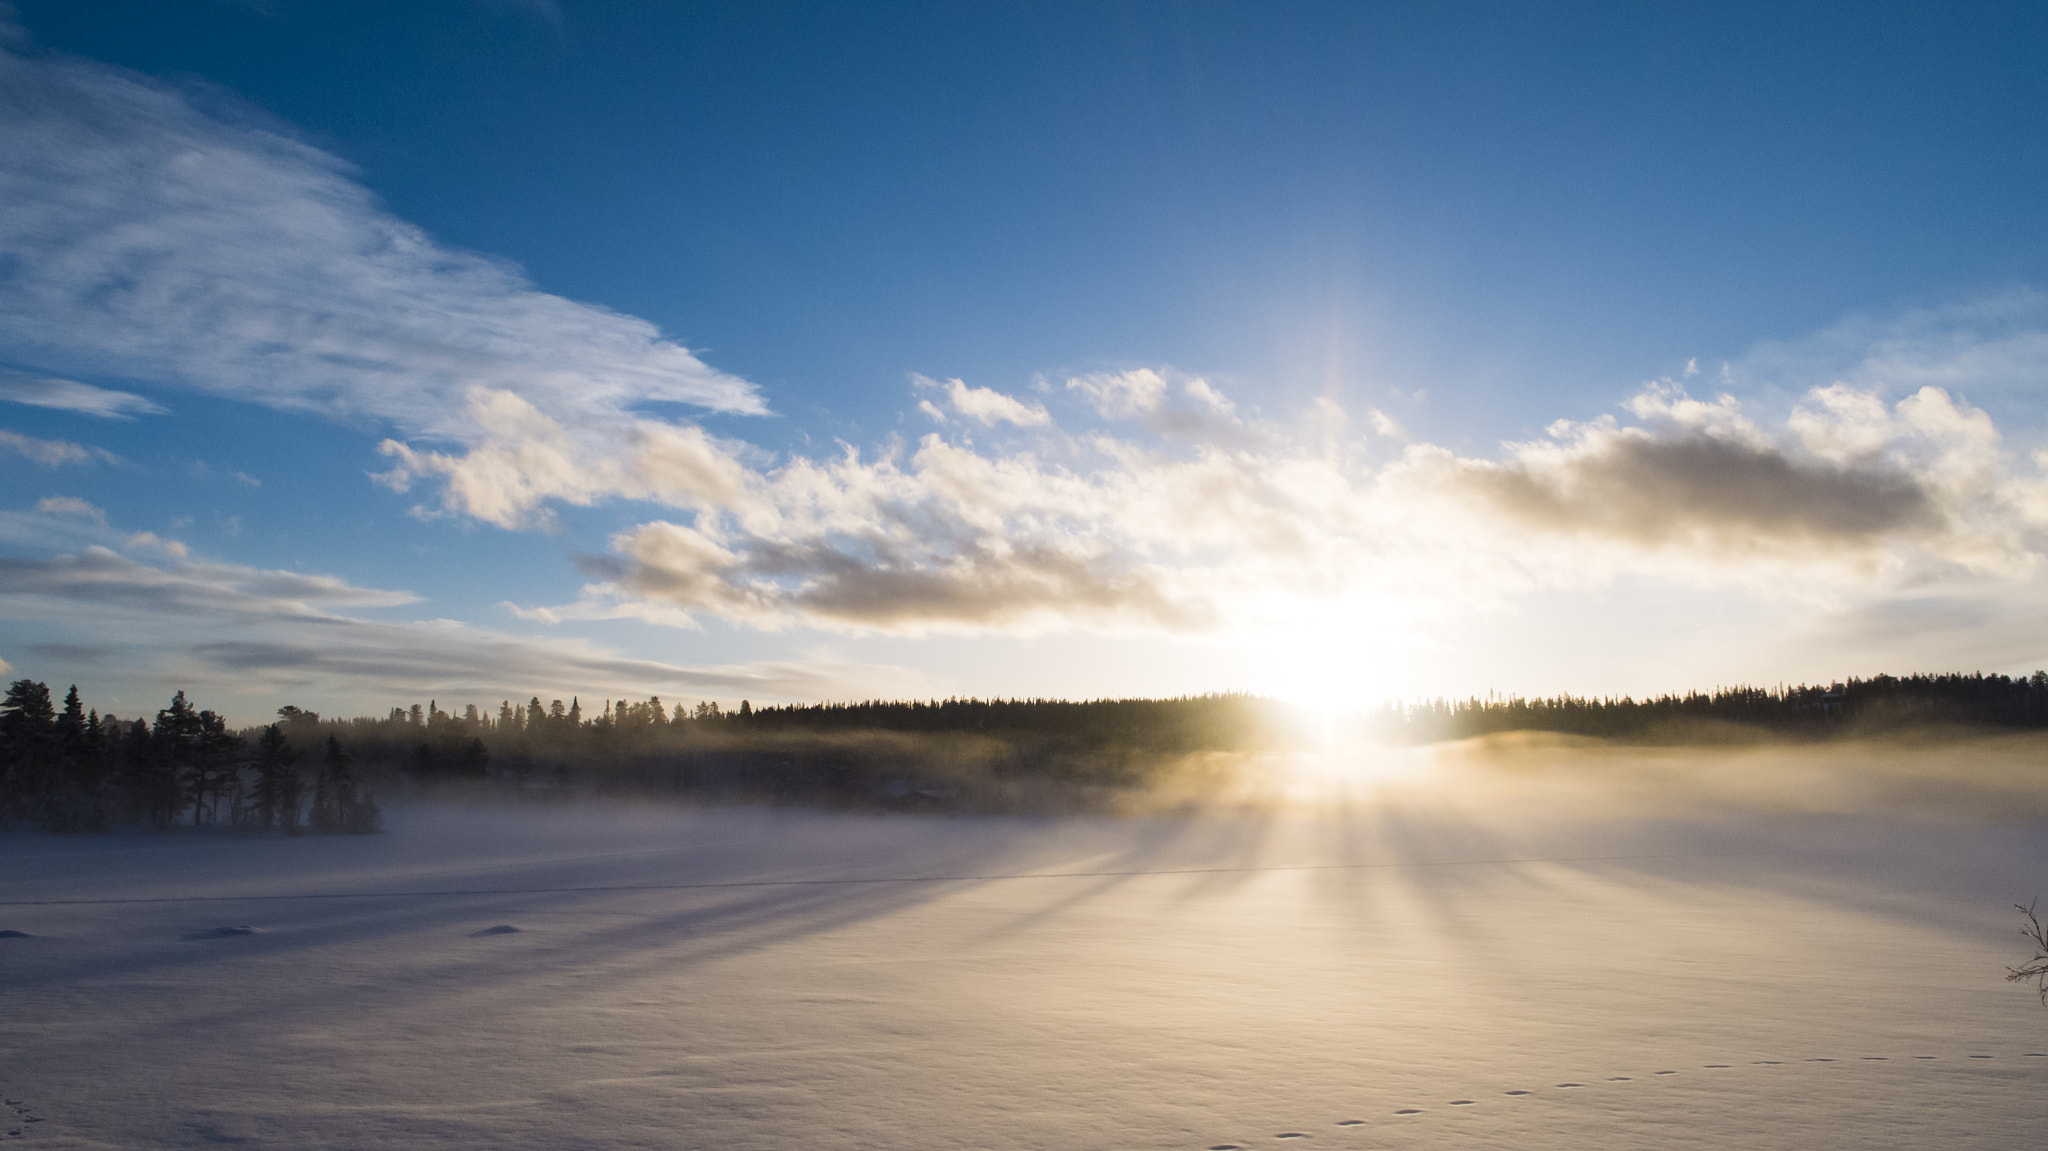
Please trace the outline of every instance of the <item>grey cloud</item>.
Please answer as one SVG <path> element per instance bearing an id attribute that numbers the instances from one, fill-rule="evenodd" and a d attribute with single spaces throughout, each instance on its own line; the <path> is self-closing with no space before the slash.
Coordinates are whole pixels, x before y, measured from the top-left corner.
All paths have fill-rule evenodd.
<path id="1" fill-rule="evenodd" d="M 67 667 L 90 667 L 97 681 L 118 679 L 147 699 L 184 687 L 268 699 L 241 718 L 261 718 L 288 693 L 301 703 L 310 692 L 329 704 L 374 712 L 415 696 L 488 700 L 546 692 L 601 698 L 690 695 L 728 699 L 812 699 L 855 694 L 860 683 L 906 691 L 925 686 L 920 677 L 900 669 L 820 662 L 765 661 L 741 665 L 690 666 L 626 657 L 584 641 L 519 635 L 447 621 L 379 621 L 343 613 L 339 607 L 391 606 L 411 600 L 405 593 L 359 588 L 330 577 L 251 569 L 216 563 L 145 564 L 98 547 L 77 556 L 0 559 L 0 616 L 62 628 L 79 639 L 27 645 L 35 665 L 20 670 L 59 679 Z"/>
<path id="2" fill-rule="evenodd" d="M 1893 533 L 1927 531 L 1939 526 L 1941 518 L 1927 490 L 1911 475 L 1883 467 L 1855 467 L 1794 459 L 1781 449 L 1698 435 L 1664 438 L 1634 431 L 1604 438 L 1563 460 L 1467 466 L 1461 473 L 1470 490 L 1517 520 L 1550 531 L 1583 532 L 1648 546 L 1708 539 L 1740 551 L 1746 542 L 1866 544 Z"/>
<path id="3" fill-rule="evenodd" d="M 445 247 L 384 210 L 340 162 L 215 92 L 200 106 L 184 93 L 135 74 L 76 59 L 25 55 L 0 49 L 0 258 L 11 270 L 0 282 L 0 349 L 24 367 L 161 380 L 282 408 L 391 421 L 408 432 L 464 440 L 472 434 L 466 399 L 476 385 L 520 394 L 543 410 L 583 423 L 626 420 L 636 403 L 673 400 L 736 413 L 764 410 L 752 384 L 709 367 L 641 319 L 537 291 L 511 265 Z M 76 388 L 44 392 L 79 403 L 105 403 Z"/>
<path id="4" fill-rule="evenodd" d="M 320 635 L 318 643 L 232 641 L 195 644 L 191 652 L 206 665 L 235 673 L 278 672 L 390 684 L 397 688 L 422 691 L 443 688 L 481 690 L 484 684 L 524 684 L 537 691 L 574 690 L 565 684 L 597 683 L 649 693 L 679 689 L 697 693 L 749 693 L 762 696 L 821 691 L 832 677 L 797 665 L 778 664 L 726 669 L 689 668 L 652 661 L 566 652 L 559 644 L 473 629 L 423 644 L 420 626 L 337 621 L 336 635 Z"/>
<path id="5" fill-rule="evenodd" d="M 572 557 L 572 563 L 581 574 L 594 579 L 617 580 L 627 578 L 630 569 L 628 564 L 617 557 L 591 554 L 578 554 Z"/>
<path id="6" fill-rule="evenodd" d="M 1003 628 L 1054 620 L 1064 624 L 1138 624 L 1164 631 L 1198 631 L 1218 622 L 1209 606 L 1177 603 L 1161 589 L 1150 571 L 1116 562 L 1094 561 L 1046 547 L 1011 548 L 999 554 L 982 545 L 962 546 L 939 564 L 875 563 L 820 543 L 804 547 L 762 547 L 751 554 L 743 569 L 748 575 L 793 581 L 794 587 L 781 595 L 779 607 L 823 619 L 886 629 L 944 626 Z"/>
<path id="7" fill-rule="evenodd" d="M 63 643 L 30 643 L 27 650 L 38 659 L 63 661 L 68 663 L 99 664 L 116 658 L 120 653 L 117 647 L 110 645 L 94 645 Z"/>
<path id="8" fill-rule="evenodd" d="M 0 599 L 47 597 L 74 602 L 88 602 L 145 616 L 202 615 L 230 610 L 242 615 L 260 614 L 281 620 L 311 617 L 320 609 L 334 607 L 390 607 L 414 601 L 409 593 L 360 588 L 334 578 L 216 564 L 181 563 L 162 568 L 145 565 L 99 545 L 77 554 L 44 559 L 0 557 Z"/>
<path id="9" fill-rule="evenodd" d="M 639 526 L 613 539 L 619 559 L 585 563 L 584 570 L 621 593 L 760 626 L 779 627 L 789 624 L 912 632 L 930 629 L 1017 630 L 1069 626 L 1184 632 L 1213 627 L 1219 620 L 1207 597 L 1171 594 L 1158 568 L 1071 531 L 1066 540 L 1034 539 L 1025 531 L 999 532 L 939 500 L 923 499 L 869 507 L 864 531 L 800 530 L 772 536 L 741 532 L 715 539 L 696 529 L 659 521 Z M 1021 526 L 1027 515 L 1009 514 Z"/>

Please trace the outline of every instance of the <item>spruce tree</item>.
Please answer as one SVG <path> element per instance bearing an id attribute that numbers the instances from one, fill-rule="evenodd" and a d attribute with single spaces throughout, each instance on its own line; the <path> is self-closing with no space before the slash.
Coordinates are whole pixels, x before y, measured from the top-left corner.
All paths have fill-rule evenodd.
<path id="1" fill-rule="evenodd" d="M 227 731 L 225 718 L 210 710 L 203 710 L 195 716 L 194 733 L 182 766 L 185 795 L 193 810 L 193 824 L 219 823 L 223 799 L 229 802 L 229 822 L 233 823 L 239 798 L 243 740 Z"/>
<path id="2" fill-rule="evenodd" d="M 136 719 L 123 728 L 116 724 L 116 734 L 110 741 L 109 753 L 114 784 L 110 798 L 111 818 L 122 823 L 138 823 L 150 820 L 150 799 L 153 773 L 151 729 L 144 720 Z"/>
<path id="3" fill-rule="evenodd" d="M 56 719 L 46 684 L 24 679 L 11 682 L 0 705 L 0 824 L 42 816 L 60 762 Z"/>
<path id="4" fill-rule="evenodd" d="M 80 831 L 92 823 L 92 784 L 97 773 L 88 746 L 88 719 L 75 683 L 66 694 L 63 709 L 55 716 L 56 761 L 42 807 L 42 819 L 45 826 L 53 831 Z"/>
<path id="5" fill-rule="evenodd" d="M 298 785 L 296 764 L 299 757 L 280 724 L 273 724 L 265 728 L 258 742 L 254 791 L 255 815 L 260 826 L 267 829 L 281 824 L 291 830 L 296 830 Z M 288 816 L 285 809 L 288 794 L 291 799 L 291 810 Z"/>
<path id="6" fill-rule="evenodd" d="M 200 755 L 201 721 L 198 713 L 188 702 L 184 692 L 178 691 L 168 708 L 159 711 L 150 734 L 150 747 L 139 796 L 144 818 L 154 826 L 167 828 L 175 825 L 188 799 L 186 788 Z"/>
<path id="7" fill-rule="evenodd" d="M 278 814 L 281 825 L 288 834 L 296 836 L 302 833 L 301 820 L 306 782 L 294 766 L 284 774 L 280 782 L 278 800 Z"/>
<path id="8" fill-rule="evenodd" d="M 316 774 L 312 803 L 307 820 L 314 831 L 329 833 L 341 830 L 343 815 L 342 796 L 350 789 L 349 757 L 341 748 L 336 737 L 330 736 L 327 743 L 326 753 Z"/>

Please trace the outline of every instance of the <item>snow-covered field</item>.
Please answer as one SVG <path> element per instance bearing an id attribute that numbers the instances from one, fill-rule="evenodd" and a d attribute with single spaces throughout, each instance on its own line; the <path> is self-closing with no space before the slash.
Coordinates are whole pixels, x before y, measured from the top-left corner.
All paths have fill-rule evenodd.
<path id="1" fill-rule="evenodd" d="M 2010 903 L 2048 890 L 2048 826 L 2026 778 L 2032 752 L 1984 758 L 1998 788 L 1951 786 L 1973 752 L 1929 751 L 1939 769 L 1767 756 L 1593 757 L 1563 747 L 1484 771 L 1445 752 L 1324 763 L 1275 784 L 1264 801 L 1169 818 L 1038 819 L 823 814 L 753 809 L 389 805 L 386 835 L 253 840 L 228 835 L 0 836 L 0 931 L 0 998 L 0 1139 L 26 1147 L 957 1148 L 2012 1148 L 2037 1146 L 2048 1109 L 2048 1010 L 2000 976 L 2027 953 Z"/>

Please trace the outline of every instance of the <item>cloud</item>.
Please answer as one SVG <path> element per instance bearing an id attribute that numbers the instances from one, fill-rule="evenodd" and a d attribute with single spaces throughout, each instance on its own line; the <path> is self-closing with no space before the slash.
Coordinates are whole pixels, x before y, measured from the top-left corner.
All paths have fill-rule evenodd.
<path id="1" fill-rule="evenodd" d="M 72 603 L 90 602 L 108 610 L 155 617 L 206 616 L 228 609 L 278 618 L 315 619 L 323 609 L 401 606 L 417 601 L 410 593 L 361 588 L 333 577 L 187 560 L 160 567 L 143 564 L 97 544 L 75 554 L 48 559 L 0 557 L 0 586 L 8 598 L 56 597 Z"/>
<path id="2" fill-rule="evenodd" d="M 2048 481 L 2007 459 L 1989 417 L 1934 388 L 1896 401 L 1837 385 L 1814 389 L 1774 428 L 1756 422 L 1729 396 L 1703 401 L 1664 381 L 1631 398 L 1621 418 L 1558 422 L 1544 439 L 1507 445 L 1491 460 L 1415 443 L 1390 460 L 1375 455 L 1371 435 L 1332 444 L 1308 434 L 1298 443 L 1269 432 L 1257 449 L 1196 442 L 1175 448 L 1108 436 L 1074 438 L 1052 429 L 996 452 L 930 433 L 911 449 L 756 467 L 709 444 L 719 483 L 677 483 L 693 516 L 650 520 L 616 535 L 609 555 L 583 560 L 592 581 L 576 604 L 543 610 L 561 618 L 617 617 L 639 602 L 759 628 L 817 627 L 858 632 L 1094 630 L 1208 634 L 1262 627 L 1344 600 L 1386 602 L 1408 619 L 1455 615 L 1537 587 L 1581 585 L 1636 574 L 1696 583 L 1881 595 L 1911 583 L 1971 574 L 2019 579 L 2036 566 L 2048 517 Z M 615 465 L 637 493 L 662 491 L 659 472 L 630 459 Z"/>
<path id="3" fill-rule="evenodd" d="M 1859 390 L 1880 390 L 1903 394 L 1930 386 L 1980 403 L 2032 404 L 2048 383 L 2048 292 L 2028 287 L 1889 314 L 1864 314 L 1847 317 L 1819 331 L 1798 338 L 1764 342 L 1723 369 L 1728 385 L 1745 389 L 1784 388 L 1800 392 L 1816 383 L 1837 383 Z"/>
<path id="4" fill-rule="evenodd" d="M 1165 406 L 1169 384 L 1159 371 L 1147 368 L 1117 373 L 1101 373 L 1067 379 L 1066 389 L 1080 392 L 1105 419 L 1126 420 L 1158 411 Z"/>
<path id="5" fill-rule="evenodd" d="M 104 510 L 82 499 L 71 497 L 47 497 L 38 501 L 35 511 L 40 514 L 70 516 L 87 519 L 105 527 L 107 520 Z"/>
<path id="6" fill-rule="evenodd" d="M 846 697 L 867 691 L 909 691 L 930 685 L 903 669 L 829 661 L 687 666 L 624 656 L 582 639 L 521 636 L 446 620 L 381 621 L 354 614 L 360 610 L 402 607 L 418 601 L 409 593 L 361 587 L 333 577 L 192 560 L 146 563 L 101 545 L 40 558 L 0 558 L 0 618 L 57 629 L 65 638 L 26 645 L 37 665 L 29 672 L 57 679 L 66 667 L 92 666 L 100 679 L 120 679 L 126 690 L 156 698 L 179 688 L 256 699 L 242 719 L 260 718 L 285 699 L 317 699 L 374 712 L 411 697 L 517 699 L 536 692 L 619 698 L 652 695 L 768 700 Z M 106 665 L 109 651 L 119 653 L 118 667 Z"/>
<path id="7" fill-rule="evenodd" d="M 1025 428 L 1048 426 L 1053 421 L 1042 404 L 1024 402 L 986 387 L 970 387 L 957 378 L 941 382 L 914 373 L 911 380 L 918 388 L 940 390 L 951 409 L 960 416 L 990 427 L 1002 422 Z M 920 401 L 921 409 L 942 423 L 946 417 L 927 401 Z"/>
<path id="8" fill-rule="evenodd" d="M 52 467 L 74 464 L 85 465 L 96 463 L 120 463 L 119 457 L 100 448 L 84 446 L 67 441 L 38 439 L 5 429 L 0 429 L 0 448 L 13 451 L 36 463 Z"/>
<path id="9" fill-rule="evenodd" d="M 1686 546 L 1722 556 L 1760 546 L 1862 546 L 1898 533 L 1923 534 L 1940 522 L 1933 496 L 1914 473 L 1886 463 L 1838 461 L 1792 452 L 1740 418 L 1731 399 L 1709 406 L 1649 393 L 1631 405 L 1639 414 L 1708 413 L 1708 419 L 1670 420 L 1668 428 L 1620 426 L 1610 418 L 1587 424 L 1560 423 L 1544 441 L 1511 445 L 1506 460 L 1448 460 L 1452 483 L 1505 517 L 1548 532 L 1592 535 L 1651 549 Z M 1834 434 L 1839 425 L 1830 423 L 1815 436 Z"/>
<path id="10" fill-rule="evenodd" d="M 74 412 L 109 419 L 132 420 L 136 414 L 162 414 L 167 410 L 147 398 L 132 393 L 102 388 L 66 379 L 0 372 L 0 398 L 21 404 Z"/>
<path id="11" fill-rule="evenodd" d="M 1202 605 L 1180 602 L 1147 565 L 1130 565 L 1080 549 L 973 539 L 939 554 L 929 549 L 893 549 L 874 540 L 861 549 L 828 539 L 781 542 L 748 540 L 744 552 L 729 551 L 693 528 L 657 520 L 620 534 L 612 543 L 625 562 L 616 582 L 601 588 L 775 630 L 794 623 L 884 631 L 969 630 L 1030 630 L 1036 627 L 1148 625 L 1162 630 L 1191 630 L 1204 622 Z"/>
<path id="12" fill-rule="evenodd" d="M 283 409 L 388 422 L 407 434 L 467 443 L 475 433 L 466 398 L 479 386 L 517 397 L 585 437 L 603 437 L 647 403 L 682 403 L 724 412 L 764 412 L 754 385 L 710 367 L 644 320 L 538 291 L 515 267 L 445 246 L 383 209 L 344 163 L 218 92 L 192 93 L 88 60 L 0 51 L 0 253 L 0 349 L 17 362 L 48 372 L 98 373 L 155 380 Z M 99 398 L 56 380 L 40 394 L 134 412 L 134 401 Z"/>
<path id="13" fill-rule="evenodd" d="M 1812 389 L 1774 432 L 1751 421 L 1732 397 L 1695 401 L 1667 381 L 1646 389 L 1625 406 L 1643 422 L 1627 427 L 1608 417 L 1588 423 L 1558 422 L 1544 440 L 1508 445 L 1501 460 L 1468 459 L 1427 444 L 1414 447 L 1386 474 L 1385 489 L 1395 499 L 1432 507 L 1496 534 L 1491 545 L 1539 584 L 1570 585 L 1641 574 L 1700 584 L 1741 583 L 1779 597 L 1853 598 L 1975 575 L 2020 579 L 2039 566 L 2046 518 L 2028 500 L 2041 486 L 2039 471 L 2013 468 L 1988 417 L 1935 388 L 1924 388 L 1896 403 L 1841 385 Z"/>
<path id="14" fill-rule="evenodd" d="M 1104 420 L 1135 423 L 1153 434 L 1194 441 L 1243 446 L 1258 445 L 1265 434 L 1248 426 L 1239 414 L 1236 404 L 1204 378 L 1184 375 L 1169 368 L 1143 368 L 1114 373 L 1097 373 L 1067 379 L 1066 390 L 1083 397 Z"/>
<path id="15" fill-rule="evenodd" d="M 1475 454 L 1417 442 L 1376 409 L 1354 421 L 1326 402 L 1291 427 L 1270 423 L 1208 380 L 1161 366 L 1073 376 L 1039 403 L 959 380 L 913 379 L 936 433 L 817 458 L 774 455 L 669 414 L 664 403 L 746 414 L 766 411 L 754 385 L 713 368 L 644 320 L 541 292 L 508 264 L 443 246 L 378 205 L 345 164 L 221 94 L 188 91 L 86 61 L 0 50 L 0 354 L 41 374 L 29 392 L 114 416 L 143 413 L 127 395 L 68 382 L 60 373 L 137 379 L 389 427 L 380 484 L 421 494 L 418 515 L 464 517 L 510 529 L 551 527 L 557 508 L 626 500 L 652 505 L 584 566 L 590 583 L 571 604 L 515 607 L 539 622 L 632 618 L 685 629 L 708 617 L 751 627 L 893 632 L 1094 630 L 1206 634 L 1313 618 L 1333 604 L 1388 604 L 1375 619 L 1465 612 L 1529 590 L 1638 576 L 1879 598 L 1963 578 L 2020 579 L 2038 566 L 2048 507 L 2042 462 L 2012 460 L 1978 390 L 2011 399 L 2048 380 L 2048 296 L 2026 292 L 1878 321 L 1851 320 L 1807 341 L 1762 347 L 1721 374 L 1784 400 L 1773 413 L 1659 381 L 1606 418 L 1556 423 L 1544 436 Z M 95 449 L 1 432 L 0 446 L 49 465 L 114 459 Z M 163 593 L 212 585 L 193 560 L 161 540 Z M 79 551 L 66 586 L 84 596 L 112 561 Z M 1085 403 L 1090 418 L 1059 427 L 1047 405 Z M 279 644 L 237 638 L 244 664 Z M 1003 443 L 983 446 L 964 433 L 997 427 Z"/>
<path id="16" fill-rule="evenodd" d="M 600 438 L 580 435 L 517 394 L 478 387 L 467 396 L 471 446 L 460 454 L 417 449 L 396 439 L 383 441 L 379 448 L 395 465 L 374 478 L 393 490 L 404 491 L 423 479 L 441 479 L 443 511 L 467 515 L 503 527 L 548 526 L 553 520 L 545 505 L 554 500 L 584 507 L 611 497 L 652 500 L 679 507 L 731 506 L 745 500 L 749 483 L 747 458 L 757 454 L 746 445 L 713 437 L 699 427 L 637 419 Z"/>

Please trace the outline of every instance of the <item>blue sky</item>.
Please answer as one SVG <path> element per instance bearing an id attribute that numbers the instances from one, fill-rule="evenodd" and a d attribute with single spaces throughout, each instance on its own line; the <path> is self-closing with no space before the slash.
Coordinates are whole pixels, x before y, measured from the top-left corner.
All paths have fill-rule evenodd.
<path id="1" fill-rule="evenodd" d="M 246 719 L 286 702 L 337 711 L 543 693 L 769 700 L 913 694 L 1095 695 L 1253 689 L 1330 702 L 1495 690 L 1621 692 L 1954 666 L 2018 671 L 2048 660 L 2037 568 L 2048 518 L 2039 396 L 2048 379 L 2047 15 L 2021 4 L 1873 11 L 1827 5 L 864 5 L 75 1 L 14 5 L 0 104 L 0 628 L 0 660 L 135 714 L 181 685 Z"/>

